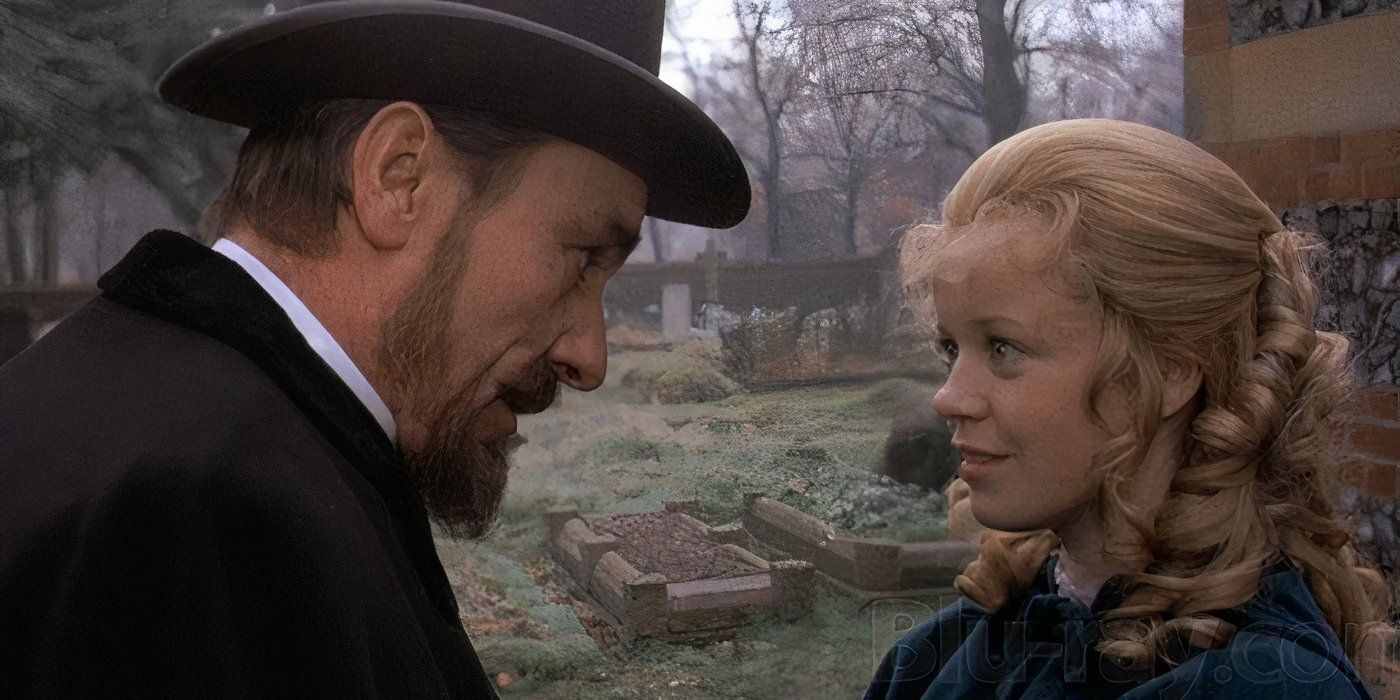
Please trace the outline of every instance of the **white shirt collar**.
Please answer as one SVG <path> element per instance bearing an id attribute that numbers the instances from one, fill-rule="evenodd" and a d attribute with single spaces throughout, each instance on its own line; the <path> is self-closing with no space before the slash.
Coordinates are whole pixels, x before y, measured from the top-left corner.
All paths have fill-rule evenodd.
<path id="1" fill-rule="evenodd" d="M 229 239 L 219 239 L 211 248 L 239 265 L 263 288 L 284 311 L 312 349 L 317 353 L 357 397 L 379 424 L 392 443 L 397 444 L 396 424 L 387 406 L 369 382 L 337 342 L 305 305 L 285 284 L 280 278 L 249 252 Z"/>

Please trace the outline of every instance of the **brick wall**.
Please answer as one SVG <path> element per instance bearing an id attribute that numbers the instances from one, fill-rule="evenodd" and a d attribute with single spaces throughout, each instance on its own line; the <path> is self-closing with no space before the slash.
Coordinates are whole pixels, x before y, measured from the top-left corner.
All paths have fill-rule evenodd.
<path id="1" fill-rule="evenodd" d="M 1369 132 L 1309 137 L 1282 138 L 1226 143 L 1202 143 L 1202 147 L 1221 159 L 1244 178 L 1265 202 L 1280 209 L 1311 202 L 1393 198 L 1400 197 L 1400 129 Z"/>
<path id="2" fill-rule="evenodd" d="M 1338 464 L 1339 512 L 1350 521 L 1359 554 L 1385 571 L 1397 599 L 1391 614 L 1400 613 L 1400 90 L 1396 90 L 1395 67 L 1400 61 L 1400 0 L 1370 0 L 1319 4 L 1305 0 L 1184 0 L 1183 42 L 1187 136 L 1234 169 L 1289 227 L 1318 233 L 1327 243 L 1327 259 L 1319 279 L 1324 292 L 1318 325 L 1349 337 L 1354 365 L 1364 387 L 1339 415 L 1338 432 L 1331 448 Z"/>
<path id="3" fill-rule="evenodd" d="M 1400 497 L 1400 387 L 1382 385 L 1367 388 L 1342 414 L 1340 442 L 1338 446 L 1342 463 L 1341 476 L 1345 482 L 1372 496 L 1394 500 Z"/>
<path id="4" fill-rule="evenodd" d="M 1353 404 L 1343 412 L 1339 427 L 1341 435 L 1336 448 L 1339 457 L 1341 488 L 1339 507 L 1355 535 L 1355 547 L 1365 565 L 1378 567 L 1385 576 L 1392 592 L 1390 615 L 1392 622 L 1400 623 L 1400 386 L 1374 386 L 1361 393 Z"/>

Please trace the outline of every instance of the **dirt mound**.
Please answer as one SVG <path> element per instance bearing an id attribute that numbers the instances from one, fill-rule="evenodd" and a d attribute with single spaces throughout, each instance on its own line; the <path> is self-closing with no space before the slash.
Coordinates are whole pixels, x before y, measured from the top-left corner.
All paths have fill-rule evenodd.
<path id="1" fill-rule="evenodd" d="M 674 513 L 648 513 L 594 518 L 588 523 L 594 531 L 613 535 L 623 542 L 616 552 L 643 573 L 662 573 L 672 582 L 689 581 L 710 578 L 727 578 L 760 572 L 757 567 L 739 557 L 733 550 L 712 542 L 701 532 Z"/>

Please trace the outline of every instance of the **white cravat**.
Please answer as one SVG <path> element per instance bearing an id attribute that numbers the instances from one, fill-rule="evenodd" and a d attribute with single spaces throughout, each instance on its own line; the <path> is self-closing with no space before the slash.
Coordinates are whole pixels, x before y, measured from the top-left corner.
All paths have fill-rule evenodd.
<path id="1" fill-rule="evenodd" d="M 1058 595 L 1074 601 L 1086 610 L 1092 610 L 1092 605 L 1104 583 L 1082 582 L 1073 580 L 1061 565 L 1064 557 L 1064 551 L 1059 550 L 1054 573 Z"/>
<path id="2" fill-rule="evenodd" d="M 387 406 L 362 373 L 337 342 L 305 305 L 274 273 L 248 251 L 229 239 L 219 239 L 212 247 L 213 251 L 220 253 L 242 267 L 273 299 L 284 311 L 311 348 L 318 354 L 356 396 L 379 424 L 392 443 L 397 444 L 396 424 Z"/>

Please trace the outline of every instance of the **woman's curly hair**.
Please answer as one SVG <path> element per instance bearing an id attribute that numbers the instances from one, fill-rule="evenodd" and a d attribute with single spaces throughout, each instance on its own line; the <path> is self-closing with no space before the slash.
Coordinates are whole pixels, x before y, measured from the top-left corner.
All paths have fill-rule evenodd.
<path id="1" fill-rule="evenodd" d="M 1389 596 L 1374 570 L 1357 568 L 1348 533 L 1335 516 L 1327 487 L 1335 482 L 1327 448 L 1332 435 L 1329 417 L 1351 388 L 1344 338 L 1313 327 L 1318 298 L 1307 257 L 1320 247 L 1312 237 L 1284 228 L 1273 212 L 1222 162 L 1184 139 L 1142 125 L 1106 120 L 1072 120 L 1032 128 L 996 145 L 974 163 L 944 201 L 941 225 L 916 228 L 902 246 L 902 269 L 910 300 L 925 300 L 942 241 L 994 212 L 1018 212 L 1045 220 L 1047 231 L 1062 234 L 1061 258 L 1102 310 L 1103 338 L 1085 409 L 1105 426 L 1114 396 L 1133 396 L 1128 430 L 1113 437 L 1095 458 L 1094 473 L 1101 482 L 1098 504 L 1113 555 L 1151 560 L 1146 571 L 1126 578 L 1123 603 L 1104 614 L 1102 652 L 1134 666 L 1151 668 L 1155 657 L 1177 663 L 1181 644 L 1218 647 L 1235 631 L 1209 612 L 1243 604 L 1256 594 L 1263 565 L 1280 552 L 1300 568 L 1314 597 L 1353 659 L 1377 658 L 1378 645 L 1392 645 L 1397 632 L 1383 623 Z M 1148 511 L 1127 497 L 1128 489 L 1159 426 L 1164 365 L 1200 367 L 1204 381 L 1178 470 L 1161 507 Z M 956 582 L 963 592 L 990 609 L 999 608 L 1030 583 L 1022 570 L 1031 551 L 1042 561 L 1053 544 L 1043 533 L 988 534 L 981 557 Z"/>

